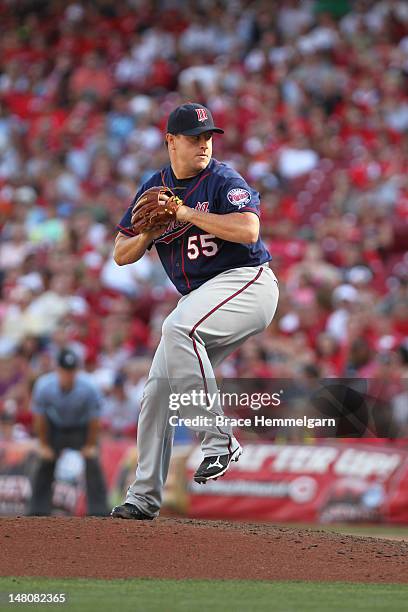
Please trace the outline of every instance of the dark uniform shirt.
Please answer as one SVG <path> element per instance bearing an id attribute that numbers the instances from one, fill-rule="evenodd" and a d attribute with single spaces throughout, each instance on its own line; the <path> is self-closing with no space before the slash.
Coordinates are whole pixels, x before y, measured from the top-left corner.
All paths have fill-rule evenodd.
<path id="1" fill-rule="evenodd" d="M 154 241 L 158 254 L 168 276 L 181 294 L 187 294 L 218 274 L 230 269 L 248 266 L 258 266 L 270 260 L 271 257 L 260 237 L 255 244 L 247 244 L 232 242 L 217 238 L 192 224 L 175 220 L 171 222 L 162 235 Z M 250 187 L 240 174 L 226 164 L 212 159 L 206 168 L 193 178 L 179 180 L 175 176 L 170 165 L 155 173 L 148 181 L 143 184 L 117 227 L 118 231 L 127 236 L 134 236 L 131 224 L 132 209 L 139 196 L 150 187 L 164 185 L 169 187 L 183 200 L 184 204 L 199 211 L 221 214 L 251 212 L 259 216 L 260 208 L 259 194 Z"/>

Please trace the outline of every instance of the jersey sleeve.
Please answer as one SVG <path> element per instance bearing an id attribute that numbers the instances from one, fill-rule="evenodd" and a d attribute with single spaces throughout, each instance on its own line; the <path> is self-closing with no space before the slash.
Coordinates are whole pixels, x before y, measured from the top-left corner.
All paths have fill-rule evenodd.
<path id="1" fill-rule="evenodd" d="M 235 178 L 225 182 L 221 187 L 218 193 L 217 202 L 217 212 L 220 214 L 225 214 L 235 212 L 252 212 L 259 216 L 260 214 L 260 200 L 259 193 L 250 187 L 243 178 Z"/>
<path id="2" fill-rule="evenodd" d="M 145 191 L 147 186 L 143 185 L 138 191 L 132 201 L 122 218 L 116 227 L 117 231 L 121 233 L 126 236 L 130 237 L 135 236 L 131 222 L 133 208 L 136 202 L 144 191 Z"/>

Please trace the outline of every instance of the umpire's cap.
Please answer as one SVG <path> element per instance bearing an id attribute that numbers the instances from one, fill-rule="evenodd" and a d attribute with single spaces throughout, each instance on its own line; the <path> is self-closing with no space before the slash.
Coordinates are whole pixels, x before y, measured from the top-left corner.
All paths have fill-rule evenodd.
<path id="1" fill-rule="evenodd" d="M 68 370 L 72 370 L 76 369 L 79 365 L 79 358 L 77 354 L 72 350 L 68 348 L 62 348 L 57 357 L 57 363 L 59 367 Z"/>
<path id="2" fill-rule="evenodd" d="M 194 136 L 209 131 L 220 133 L 224 133 L 224 130 L 215 126 L 210 110 L 202 105 L 195 103 L 186 103 L 176 108 L 169 116 L 167 126 L 167 132 L 175 135 L 180 134 L 188 136 Z"/>

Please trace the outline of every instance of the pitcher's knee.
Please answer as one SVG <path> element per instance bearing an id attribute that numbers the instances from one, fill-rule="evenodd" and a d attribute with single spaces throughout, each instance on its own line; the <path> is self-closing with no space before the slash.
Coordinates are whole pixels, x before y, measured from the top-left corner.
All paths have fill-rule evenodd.
<path id="1" fill-rule="evenodd" d="M 162 336 L 165 342 L 171 341 L 180 340 L 180 338 L 189 338 L 189 331 L 188 327 L 174 317 L 170 316 L 165 319 L 165 320 L 162 326 Z"/>

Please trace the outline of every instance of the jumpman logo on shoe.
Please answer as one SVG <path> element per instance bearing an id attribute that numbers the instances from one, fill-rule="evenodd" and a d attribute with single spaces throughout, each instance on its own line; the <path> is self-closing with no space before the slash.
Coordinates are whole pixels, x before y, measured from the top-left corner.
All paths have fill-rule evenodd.
<path id="1" fill-rule="evenodd" d="M 207 470 L 211 468 L 212 467 L 218 467 L 223 468 L 222 464 L 220 462 L 220 457 L 219 455 L 214 463 L 210 463 L 207 467 Z"/>

